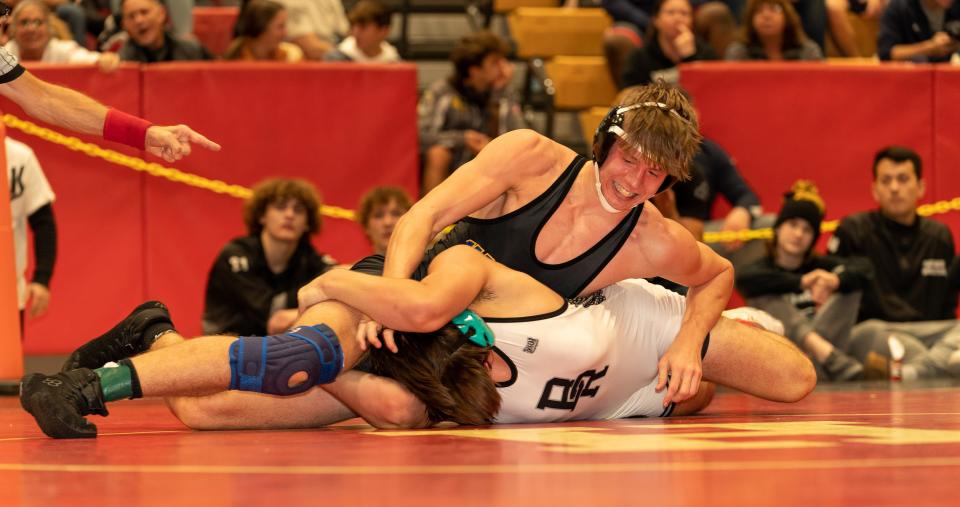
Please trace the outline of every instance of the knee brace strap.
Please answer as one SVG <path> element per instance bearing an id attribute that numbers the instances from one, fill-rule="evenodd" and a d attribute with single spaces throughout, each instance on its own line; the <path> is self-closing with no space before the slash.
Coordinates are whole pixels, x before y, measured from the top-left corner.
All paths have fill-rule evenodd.
<path id="1" fill-rule="evenodd" d="M 231 344 L 229 351 L 231 378 L 229 389 L 280 395 L 289 395 L 301 393 L 317 385 L 333 382 L 343 367 L 344 357 L 337 335 L 325 324 L 314 326 L 300 326 L 283 334 L 264 337 L 241 337 Z M 306 372 L 307 380 L 292 387 L 288 385 L 290 378 L 298 372 Z"/>

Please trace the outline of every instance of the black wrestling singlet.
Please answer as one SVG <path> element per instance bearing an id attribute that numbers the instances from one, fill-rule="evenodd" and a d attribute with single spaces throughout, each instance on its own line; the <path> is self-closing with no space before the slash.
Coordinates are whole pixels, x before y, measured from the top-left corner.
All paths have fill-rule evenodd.
<path id="1" fill-rule="evenodd" d="M 536 258 L 535 250 L 536 240 L 542 228 L 560 205 L 572 186 L 587 158 L 578 156 L 548 190 L 529 203 L 506 215 L 491 219 L 463 218 L 451 231 L 428 250 L 423 263 L 413 277 L 419 279 L 425 276 L 425 269 L 431 259 L 448 247 L 458 244 L 467 244 L 490 256 L 495 260 L 511 268 L 528 274 L 566 298 L 576 297 L 597 276 L 623 245 L 636 225 L 643 208 L 643 204 L 635 208 L 602 239 L 579 256 L 561 264 L 546 264 Z"/>

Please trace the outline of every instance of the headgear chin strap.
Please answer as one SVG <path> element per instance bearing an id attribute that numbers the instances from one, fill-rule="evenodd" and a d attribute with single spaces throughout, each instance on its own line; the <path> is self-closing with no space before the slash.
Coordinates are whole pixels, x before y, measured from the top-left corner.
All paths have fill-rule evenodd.
<path id="1" fill-rule="evenodd" d="M 643 102 L 630 105 L 613 107 L 602 120 L 595 133 L 593 147 L 594 159 L 598 170 L 607 158 L 616 138 L 626 140 L 626 134 L 623 128 L 625 120 L 625 113 L 639 108 L 657 108 L 674 116 L 687 124 L 691 123 L 675 109 L 662 102 Z M 658 189 L 656 194 L 666 191 L 676 182 L 676 178 L 668 174 Z M 612 213 L 611 209 L 599 190 L 599 176 L 597 176 L 598 194 L 604 209 Z M 633 147 L 639 151 L 643 152 L 642 147 Z"/>
<path id="2" fill-rule="evenodd" d="M 599 172 L 599 164 L 594 163 L 596 181 L 595 186 L 599 201 L 603 209 L 609 213 L 614 214 L 618 214 L 623 212 L 615 208 L 606 200 L 602 192 L 600 177 Z"/>

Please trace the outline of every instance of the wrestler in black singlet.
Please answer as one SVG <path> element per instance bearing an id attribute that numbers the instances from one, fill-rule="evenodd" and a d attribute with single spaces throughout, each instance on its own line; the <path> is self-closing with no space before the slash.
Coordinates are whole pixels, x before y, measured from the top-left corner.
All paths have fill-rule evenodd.
<path id="1" fill-rule="evenodd" d="M 481 219 L 467 217 L 458 222 L 452 230 L 427 251 L 412 278 L 419 280 L 426 276 L 427 267 L 432 259 L 445 249 L 458 244 L 467 244 L 491 256 L 494 260 L 511 268 L 528 274 L 566 298 L 576 297 L 602 270 L 620 249 L 636 225 L 643 208 L 642 204 L 633 209 L 624 219 L 599 242 L 572 260 L 559 264 L 546 264 L 536 258 L 535 247 L 540 231 L 563 201 L 587 159 L 578 155 L 560 177 L 542 194 L 517 210 L 497 218 Z M 375 272 L 376 259 L 368 257 L 355 265 L 354 269 L 366 272 Z M 379 258 L 381 274 L 383 257 Z"/>

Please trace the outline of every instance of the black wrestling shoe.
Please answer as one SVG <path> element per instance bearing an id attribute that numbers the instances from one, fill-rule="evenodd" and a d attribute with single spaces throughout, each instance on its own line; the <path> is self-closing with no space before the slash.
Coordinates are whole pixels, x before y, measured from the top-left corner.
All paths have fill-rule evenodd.
<path id="1" fill-rule="evenodd" d="M 845 381 L 860 380 L 864 378 L 864 367 L 860 362 L 835 348 L 821 365 L 826 372 L 830 380 L 835 381 Z"/>
<path id="2" fill-rule="evenodd" d="M 127 358 L 146 351 L 162 333 L 174 329 L 168 309 L 164 304 L 158 301 L 149 301 L 138 306 L 129 315 L 113 328 L 101 336 L 90 341 L 78 348 L 68 358 L 60 371 L 65 372 L 79 368 L 98 368 L 109 362 Z"/>
<path id="3" fill-rule="evenodd" d="M 83 416 L 93 414 L 104 416 L 108 415 L 104 400 L 99 376 L 90 369 L 83 368 L 51 376 L 37 373 L 24 376 L 20 384 L 20 400 L 22 408 L 32 415 L 43 432 L 51 438 L 92 438 L 97 436 L 97 426 L 87 421 Z"/>

